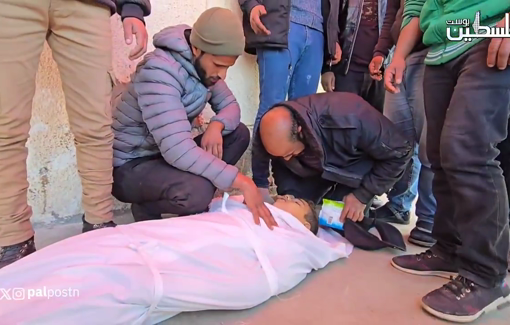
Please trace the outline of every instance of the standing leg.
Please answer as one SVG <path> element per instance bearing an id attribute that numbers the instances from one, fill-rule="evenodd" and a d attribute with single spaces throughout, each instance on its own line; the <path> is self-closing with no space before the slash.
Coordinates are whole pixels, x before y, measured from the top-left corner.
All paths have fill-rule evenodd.
<path id="1" fill-rule="evenodd" d="M 459 60 L 460 70 L 457 84 L 449 106 L 441 138 L 441 164 L 450 184 L 455 208 L 454 221 L 460 234 L 462 244 L 458 251 L 460 262 L 460 274 L 482 286 L 493 287 L 501 283 L 506 276 L 507 266 L 507 254 L 509 246 L 508 216 L 509 212 L 507 192 L 501 168 L 496 160 L 499 152 L 494 145 L 503 141 L 507 135 L 508 119 L 510 111 L 510 69 L 502 71 L 488 68 L 485 63 L 489 42 L 486 41 L 477 45 Z M 452 71 L 456 76 L 458 71 Z"/>
<path id="2" fill-rule="evenodd" d="M 82 200 L 87 224 L 112 225 L 113 211 L 113 199 L 111 195 L 112 183 L 113 135 L 111 127 L 112 122 L 110 105 L 112 86 L 110 73 L 112 65 L 111 51 L 110 12 L 108 8 L 91 2 L 52 0 L 50 11 L 50 25 L 51 33 L 48 38 L 48 42 L 53 51 L 61 76 L 70 126 L 75 138 L 78 172 L 81 178 L 83 190 Z"/>
<path id="3" fill-rule="evenodd" d="M 507 138 L 497 146 L 500 151 L 500 153 L 497 159 L 500 163 L 500 165 L 503 171 L 503 175 L 505 179 L 505 183 L 507 188 L 508 197 L 510 202 L 510 137 L 507 136 Z M 507 130 L 507 134 L 510 134 L 510 122 Z"/>
<path id="4" fill-rule="evenodd" d="M 434 223 L 434 216 L 436 209 L 436 201 L 432 191 L 434 175 L 427 157 L 426 150 L 426 138 L 427 134 L 426 130 L 427 124 L 425 120 L 419 144 L 419 159 L 421 163 L 420 173 L 418 183 L 418 198 L 415 212 L 418 219 L 415 228 L 411 231 L 409 239 L 410 242 L 420 246 L 427 247 L 433 246 L 436 242 L 432 235 L 432 231 Z"/>
<path id="5" fill-rule="evenodd" d="M 437 202 L 433 232 L 433 236 L 437 241 L 436 245 L 431 249 L 434 253 L 447 260 L 455 258 L 457 249 L 461 244 L 460 238 L 454 220 L 454 216 L 456 208 L 453 201 L 452 189 L 449 183 L 442 165 L 440 146 L 441 146 L 441 134 L 442 134 L 447 112 L 456 82 L 455 77 L 449 69 L 444 66 L 426 66 L 425 70 L 423 88 L 424 86 L 424 98 L 427 126 L 427 155 L 431 164 L 431 168 L 434 174 L 433 185 L 432 190 Z"/>
<path id="6" fill-rule="evenodd" d="M 428 51 L 424 50 L 419 52 L 414 53 L 407 58 L 407 69 L 406 73 L 407 79 L 406 83 L 409 89 L 408 96 L 408 100 L 412 111 L 418 145 L 418 152 L 417 157 L 421 167 L 419 171 L 418 184 L 418 199 L 415 212 L 418 219 L 416 226 L 411 232 L 409 239 L 410 242 L 425 247 L 430 247 L 434 245 L 436 241 L 432 236 L 433 218 L 436 208 L 436 202 L 432 192 L 433 173 L 430 167 L 426 152 L 426 134 L 427 136 L 424 102 L 423 82 L 425 67 L 424 60 Z"/>
<path id="7" fill-rule="evenodd" d="M 353 71 L 349 71 L 346 75 L 335 74 L 335 87 L 334 92 L 347 92 L 356 94 L 362 97 L 362 91 L 364 78 L 364 74 L 360 72 Z"/>
<path id="8" fill-rule="evenodd" d="M 510 137 L 507 135 L 506 139 L 498 145 L 498 149 L 501 151 L 497 159 L 500 163 L 503 173 L 507 190 L 507 194 L 510 202 Z M 510 270 L 510 251 L 509 251 L 507 260 L 509 265 L 509 272 Z M 510 136 L 510 122 L 507 131 Z"/>
<path id="9" fill-rule="evenodd" d="M 427 153 L 434 173 L 433 192 L 437 202 L 433 235 L 437 242 L 431 249 L 417 255 L 403 255 L 392 259 L 392 266 L 404 272 L 421 275 L 434 275 L 448 277 L 456 274 L 458 270 L 455 260 L 457 247 L 461 245 L 460 237 L 453 218 L 455 211 L 452 189 L 443 169 L 440 152 L 441 136 L 447 112 L 456 82 L 456 77 L 446 65 L 425 67 L 423 87 L 425 108 L 427 123 Z"/>
<path id="10" fill-rule="evenodd" d="M 253 132 L 256 133 L 261 118 L 274 104 L 285 101 L 289 86 L 289 81 L 291 73 L 292 59 L 296 54 L 292 53 L 292 49 L 289 45 L 289 49 L 261 49 L 257 50 L 257 61 L 259 68 L 259 82 L 260 86 L 259 101 L 259 107 L 254 124 Z M 252 155 L 252 163 L 253 179 L 256 184 L 268 184 L 268 179 L 264 179 L 258 172 L 260 170 L 269 170 L 270 161 L 256 156 Z M 292 34 L 298 32 L 293 28 L 295 24 L 291 24 L 291 29 L 289 32 L 289 40 Z"/>
<path id="11" fill-rule="evenodd" d="M 420 169 L 420 165 L 417 153 L 417 139 L 416 128 L 414 120 L 413 111 L 408 99 L 410 95 L 414 90 L 409 88 L 407 83 L 408 77 L 412 77 L 413 66 L 409 66 L 407 70 L 402 84 L 400 87 L 400 92 L 395 94 L 387 93 L 385 97 L 385 115 L 389 120 L 393 122 L 403 136 L 414 146 L 415 152 L 402 177 L 387 194 L 388 199 L 388 203 L 376 210 L 371 212 L 371 215 L 377 219 L 393 223 L 408 224 L 410 220 L 410 212 L 413 202 L 417 195 L 417 182 Z"/>
<path id="12" fill-rule="evenodd" d="M 366 95 L 364 96 L 365 100 L 373 106 L 377 110 L 381 113 L 383 113 L 384 106 L 385 100 L 385 90 L 383 81 L 376 81 L 371 78 L 369 73 L 364 73 L 365 84 L 364 88 L 365 88 L 364 92 Z"/>
<path id="13" fill-rule="evenodd" d="M 324 37 L 323 33 L 308 27 L 301 26 L 303 30 L 304 34 L 305 43 L 297 57 L 297 61 L 293 67 L 293 71 L 289 87 L 289 100 L 311 95 L 317 92 L 319 83 L 324 55 Z M 290 43 L 298 42 L 302 44 L 303 40 L 289 39 Z"/>
<path id="14" fill-rule="evenodd" d="M 451 75 L 458 79 L 447 111 L 440 143 L 440 160 L 443 172 L 449 182 L 452 202 L 455 207 L 452 219 L 460 236 L 461 244 L 458 248 L 459 276 L 446 285 L 426 295 L 421 302 L 425 310 L 439 318 L 455 322 L 473 321 L 486 312 L 497 310 L 510 302 L 510 288 L 505 282 L 507 271 L 507 256 L 509 248 L 508 201 L 505 183 L 499 163 L 495 160 L 500 152 L 495 146 L 506 138 L 510 111 L 510 69 L 502 70 L 487 67 L 486 62 L 489 39 L 476 45 L 468 51 L 448 64 Z M 442 197 L 435 193 L 440 212 Z M 437 212 L 434 231 L 438 226 L 440 216 Z M 427 115 L 429 125 L 434 120 Z M 435 174 L 434 186 L 437 182 L 438 174 Z"/>
<path id="15" fill-rule="evenodd" d="M 48 26 L 48 11 L 49 1 L 3 0 L 0 4 L 0 19 L 2 27 L 0 29 L 0 268 L 33 251 L 34 247 L 32 238 L 34 234 L 30 221 L 32 211 L 27 202 L 27 194 L 28 186 L 26 164 L 28 150 L 25 145 L 29 135 L 32 101 L 35 91 L 35 78 Z M 26 242 L 31 245 L 24 253 L 19 251 Z"/>

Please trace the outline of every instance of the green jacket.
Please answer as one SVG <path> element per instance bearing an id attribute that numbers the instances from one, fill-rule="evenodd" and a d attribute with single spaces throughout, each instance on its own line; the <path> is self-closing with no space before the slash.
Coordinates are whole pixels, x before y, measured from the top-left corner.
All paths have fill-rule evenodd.
<path id="1" fill-rule="evenodd" d="M 429 65 L 438 65 L 446 63 L 459 56 L 475 45 L 486 39 L 483 38 L 475 38 L 472 42 L 458 41 L 451 41 L 447 39 L 446 32 L 447 28 L 446 21 L 461 19 L 469 19 L 472 24 L 477 11 L 481 12 L 480 21 L 480 25 L 492 27 L 504 18 L 506 12 L 510 12 L 510 3 L 506 0 L 406 0 L 405 5 L 402 28 L 410 22 L 412 18 L 419 17 L 421 30 L 423 31 L 423 43 L 430 48 L 425 63 Z"/>

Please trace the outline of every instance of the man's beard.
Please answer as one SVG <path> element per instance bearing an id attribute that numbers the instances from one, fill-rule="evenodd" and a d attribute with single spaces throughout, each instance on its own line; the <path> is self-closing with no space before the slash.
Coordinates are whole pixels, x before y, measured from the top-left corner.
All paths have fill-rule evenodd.
<path id="1" fill-rule="evenodd" d="M 202 82 L 206 87 L 210 87 L 214 85 L 219 79 L 218 77 L 207 77 L 205 69 L 203 68 L 201 64 L 201 60 L 203 55 L 203 53 L 197 57 L 193 63 L 199 77 Z"/>

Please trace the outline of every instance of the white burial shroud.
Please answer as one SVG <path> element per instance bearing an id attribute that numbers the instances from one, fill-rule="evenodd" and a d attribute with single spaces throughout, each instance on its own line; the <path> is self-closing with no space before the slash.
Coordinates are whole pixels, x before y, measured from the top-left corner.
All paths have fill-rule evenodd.
<path id="1" fill-rule="evenodd" d="M 60 241 L 0 270 L 0 288 L 6 290 L 0 303 L 0 319 L 2 324 L 99 324 L 155 324 L 183 312 L 206 310 L 237 310 L 251 308 L 264 302 L 271 297 L 288 291 L 301 282 L 310 272 L 324 267 L 331 262 L 348 256 L 352 251 L 352 246 L 335 233 L 322 230 L 318 239 L 290 214 L 272 206 L 268 206 L 280 227 L 272 231 L 265 226 L 255 226 L 251 214 L 237 197 L 212 202 L 210 212 L 186 217 L 142 222 L 97 230 Z M 73 290 L 73 297 L 41 297 L 43 288 L 57 293 L 61 290 Z M 29 299 L 28 295 L 38 289 L 39 293 Z M 24 300 L 19 296 L 24 289 Z M 14 287 L 18 293 L 14 296 Z"/>

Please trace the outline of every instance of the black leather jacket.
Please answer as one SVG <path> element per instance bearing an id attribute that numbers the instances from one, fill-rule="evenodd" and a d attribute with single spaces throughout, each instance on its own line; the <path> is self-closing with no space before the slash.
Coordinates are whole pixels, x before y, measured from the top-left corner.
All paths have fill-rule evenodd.
<path id="1" fill-rule="evenodd" d="M 305 145 L 307 149 L 315 159 L 319 157 L 322 167 L 322 178 L 357 189 L 353 193 L 361 202 L 366 203 L 376 195 L 381 195 L 389 190 L 401 177 L 412 155 L 412 146 L 400 133 L 397 127 L 390 121 L 360 97 L 354 94 L 339 92 L 333 92 L 313 95 L 282 103 L 275 106 L 286 106 L 294 112 L 299 125 L 302 127 Z M 260 139 L 260 133 L 254 134 L 252 154 L 267 159 L 278 159 L 295 173 L 301 176 L 299 171 L 293 169 L 292 164 L 280 158 L 270 157 L 264 147 Z M 258 187 L 267 187 L 269 172 L 266 163 L 252 166 L 255 175 L 265 175 L 254 180 Z"/>

